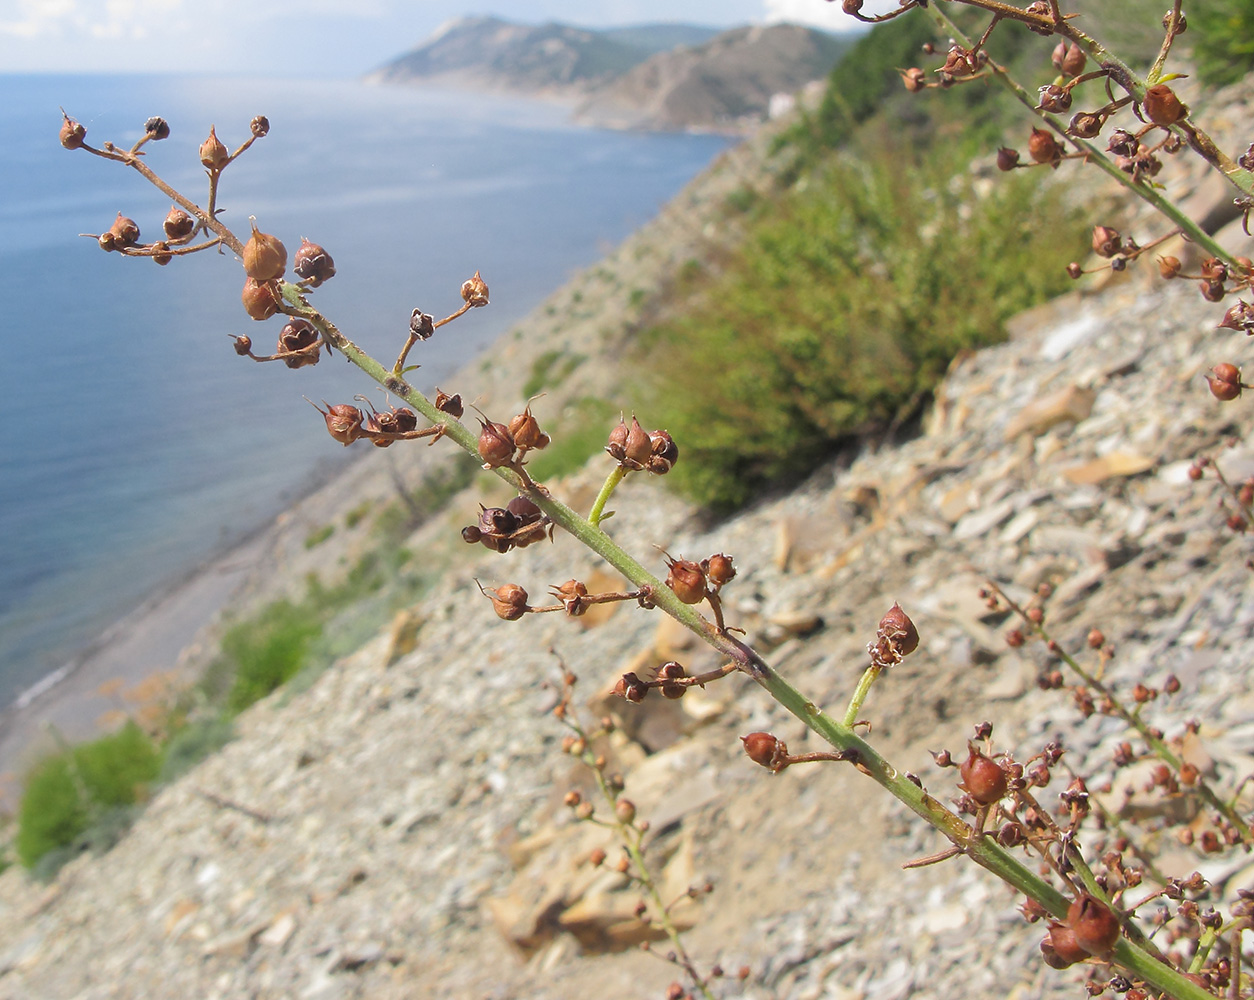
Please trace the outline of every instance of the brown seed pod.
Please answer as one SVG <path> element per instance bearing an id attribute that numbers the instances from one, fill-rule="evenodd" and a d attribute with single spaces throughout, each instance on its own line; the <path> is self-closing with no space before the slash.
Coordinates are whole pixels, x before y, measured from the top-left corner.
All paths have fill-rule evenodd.
<path id="1" fill-rule="evenodd" d="M 195 220 L 187 213 L 173 204 L 163 223 L 163 229 L 169 240 L 178 241 L 185 239 L 191 235 L 195 228 Z"/>
<path id="2" fill-rule="evenodd" d="M 1106 226 L 1100 225 L 1094 227 L 1091 242 L 1092 249 L 1097 255 L 1108 259 L 1115 256 L 1122 248 L 1122 238 L 1118 231 Z"/>
<path id="3" fill-rule="evenodd" d="M 705 575 L 700 565 L 690 560 L 676 560 L 667 555 L 668 572 L 665 583 L 684 604 L 694 605 L 699 603 L 707 597 L 707 583 Z"/>
<path id="4" fill-rule="evenodd" d="M 1103 123 L 1102 119 L 1098 116 L 1088 112 L 1079 112 L 1071 118 L 1067 129 L 1067 133 L 1078 138 L 1089 139 L 1093 138 L 1100 134 Z"/>
<path id="5" fill-rule="evenodd" d="M 787 746 L 773 735 L 765 732 L 753 732 L 741 738 L 746 753 L 755 763 L 772 770 L 776 770 L 782 758 L 787 756 Z"/>
<path id="6" fill-rule="evenodd" d="M 1053 113 L 1063 113 L 1069 110 L 1072 104 L 1072 97 L 1070 91 L 1054 84 L 1049 84 L 1040 88 L 1037 110 Z"/>
<path id="7" fill-rule="evenodd" d="M 211 171 L 219 171 L 229 162 L 230 154 L 224 144 L 217 138 L 215 126 L 211 126 L 209 135 L 199 148 L 199 156 L 202 164 Z"/>
<path id="8" fill-rule="evenodd" d="M 349 404 L 327 404 L 327 410 L 323 413 L 328 431 L 334 439 L 347 446 L 360 438 L 362 433 L 363 417 L 362 411 L 356 407 Z"/>
<path id="9" fill-rule="evenodd" d="M 735 578 L 736 572 L 732 557 L 722 553 L 718 553 L 701 562 L 702 567 L 712 586 L 720 588 Z"/>
<path id="10" fill-rule="evenodd" d="M 605 450 L 617 461 L 622 462 L 626 454 L 626 443 L 629 433 L 629 429 L 624 419 L 620 415 L 620 423 L 610 433 Z"/>
<path id="11" fill-rule="evenodd" d="M 511 621 L 517 620 L 524 616 L 529 609 L 527 602 L 528 594 L 522 587 L 516 584 L 507 584 L 495 590 L 484 589 L 484 593 L 491 599 L 496 615 L 504 620 Z"/>
<path id="12" fill-rule="evenodd" d="M 550 440 L 548 435 L 542 431 L 528 404 L 522 413 L 511 419 L 508 429 L 517 447 L 524 450 L 540 450 L 547 446 Z"/>
<path id="13" fill-rule="evenodd" d="M 1056 65 L 1065 76 L 1076 77 L 1083 73 L 1087 60 L 1086 54 L 1080 46 L 1074 43 L 1067 46 L 1061 61 Z"/>
<path id="14" fill-rule="evenodd" d="M 643 469 L 652 454 L 652 443 L 648 435 L 643 429 L 634 415 L 624 444 L 624 453 L 623 464 L 629 468 L 636 469 Z"/>
<path id="15" fill-rule="evenodd" d="M 1111 909 L 1091 895 L 1084 893 L 1069 906 L 1067 917 L 1067 923 L 1074 935 L 1076 943 L 1090 955 L 1105 958 L 1109 955 L 1120 935 L 1120 922 Z"/>
<path id="16" fill-rule="evenodd" d="M 1008 785 L 1006 773 L 996 761 L 981 752 L 973 745 L 969 745 L 969 758 L 958 767 L 962 780 L 961 786 L 979 805 L 990 805 L 998 801 L 1006 794 Z"/>
<path id="17" fill-rule="evenodd" d="M 651 453 L 646 463 L 646 470 L 656 475 L 665 475 L 672 469 L 679 456 L 679 449 L 667 431 L 663 430 L 655 430 L 649 434 Z"/>
<path id="18" fill-rule="evenodd" d="M 889 643 L 898 659 L 908 655 L 919 646 L 919 634 L 915 625 L 897 602 L 881 618 L 877 630 L 877 638 Z"/>
<path id="19" fill-rule="evenodd" d="M 147 119 L 144 126 L 145 132 L 148 137 L 151 141 L 159 141 L 168 138 L 170 134 L 170 128 L 168 123 L 163 117 L 155 116 Z"/>
<path id="20" fill-rule="evenodd" d="M 623 698 L 629 702 L 637 704 L 643 701 L 649 690 L 648 686 L 633 672 L 629 672 L 622 675 L 616 683 L 612 693 Z"/>
<path id="21" fill-rule="evenodd" d="M 243 248 L 243 264 L 247 275 L 257 281 L 262 282 L 277 279 L 283 275 L 287 264 L 287 252 L 281 241 L 271 234 L 260 233 L 254 220 L 251 220 L 252 235 Z"/>
<path id="22" fill-rule="evenodd" d="M 1171 279 L 1176 277 L 1180 272 L 1182 268 L 1181 260 L 1173 256 L 1161 256 L 1157 260 L 1160 276 L 1165 279 Z"/>
<path id="23" fill-rule="evenodd" d="M 1070 926 L 1051 921 L 1048 935 L 1041 943 L 1040 947 L 1045 963 L 1055 969 L 1064 969 L 1074 964 L 1087 960 L 1090 955 L 1077 942 Z"/>
<path id="24" fill-rule="evenodd" d="M 1230 401 L 1239 397 L 1242 391 L 1241 372 L 1237 367 L 1229 363 L 1220 363 L 1212 368 L 1210 373 L 1206 377 L 1213 395 L 1221 401 Z"/>
<path id="25" fill-rule="evenodd" d="M 1239 300 L 1228 309 L 1218 327 L 1244 332 L 1248 335 L 1254 335 L 1254 305 L 1243 300 Z"/>
<path id="26" fill-rule="evenodd" d="M 460 394 L 449 395 L 437 388 L 434 404 L 437 409 L 459 419 L 464 414 L 464 407 Z"/>
<path id="27" fill-rule="evenodd" d="M 1019 166 L 1020 158 L 1020 154 L 1018 150 L 1007 147 L 1001 147 L 998 151 L 996 162 L 997 167 L 1000 171 L 1007 172 L 1012 170 Z"/>
<path id="28" fill-rule="evenodd" d="M 308 282 L 310 286 L 316 288 L 335 275 L 336 269 L 332 258 L 321 245 L 313 243 L 302 236 L 300 246 L 294 257 L 293 270 L 301 279 Z"/>
<path id="29" fill-rule="evenodd" d="M 489 292 L 488 287 L 477 270 L 472 278 L 464 282 L 461 288 L 461 295 L 464 301 L 473 308 L 489 305 Z"/>
<path id="30" fill-rule="evenodd" d="M 159 241 L 153 244 L 153 259 L 159 265 L 164 266 L 169 264 L 173 260 L 173 255 L 170 251 L 169 245 L 163 241 Z"/>
<path id="31" fill-rule="evenodd" d="M 86 130 L 84 126 L 70 117 L 63 110 L 63 123 L 60 129 L 59 139 L 62 146 L 67 149 L 74 149 L 81 148 L 85 143 Z"/>
<path id="32" fill-rule="evenodd" d="M 109 231 L 113 238 L 114 246 L 119 248 L 134 246 L 140 238 L 140 229 L 134 220 L 124 216 L 119 212 Z"/>
<path id="33" fill-rule="evenodd" d="M 245 280 L 241 298 L 245 309 L 249 316 L 258 321 L 267 319 L 274 315 L 278 310 L 280 302 L 280 297 L 274 282 L 259 282 L 250 277 Z"/>
<path id="34" fill-rule="evenodd" d="M 615 814 L 617 819 L 624 824 L 630 824 L 634 822 L 636 815 L 636 807 L 632 801 L 624 798 L 618 800 L 615 806 Z"/>
<path id="35" fill-rule="evenodd" d="M 1061 158 L 1062 153 L 1058 143 L 1050 132 L 1041 129 L 1033 128 L 1028 144 L 1028 152 L 1034 162 L 1045 164 L 1049 164 L 1056 167 Z"/>
<path id="36" fill-rule="evenodd" d="M 513 461 L 516 449 L 515 443 L 506 425 L 481 419 L 481 431 L 478 441 L 478 451 L 486 468 L 494 468 L 508 464 Z"/>
<path id="37" fill-rule="evenodd" d="M 282 359 L 287 367 L 295 369 L 306 366 L 317 364 L 320 357 L 320 344 L 318 331 L 309 321 L 299 318 L 292 318 L 285 324 L 278 337 L 276 353 L 296 355 Z"/>
<path id="38" fill-rule="evenodd" d="M 908 92 L 917 93 L 926 87 L 926 75 L 924 71 L 917 67 L 913 67 L 900 72 L 903 85 Z"/>
<path id="39" fill-rule="evenodd" d="M 252 343 L 251 338 L 246 335 L 232 335 L 234 349 L 239 356 L 246 356 L 250 354 L 252 349 Z"/>
<path id="40" fill-rule="evenodd" d="M 1168 85 L 1160 83 L 1146 89 L 1142 104 L 1142 108 L 1147 118 L 1156 125 L 1169 126 L 1187 117 L 1188 110 Z"/>
<path id="41" fill-rule="evenodd" d="M 250 120 L 250 131 L 253 136 L 259 138 L 267 135 L 270 128 L 270 124 L 267 117 L 263 115 L 259 115 Z"/>
<path id="42" fill-rule="evenodd" d="M 1115 155 L 1128 158 L 1135 157 L 1139 151 L 1140 145 L 1136 136 L 1124 129 L 1120 128 L 1115 130 L 1112 134 L 1108 144 L 1107 150 Z"/>

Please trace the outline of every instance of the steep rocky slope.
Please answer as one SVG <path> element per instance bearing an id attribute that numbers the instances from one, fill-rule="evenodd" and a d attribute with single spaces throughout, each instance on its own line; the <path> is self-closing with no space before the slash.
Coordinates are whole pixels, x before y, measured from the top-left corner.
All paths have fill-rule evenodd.
<path id="1" fill-rule="evenodd" d="M 240 739 L 159 795 L 129 836 L 110 854 L 71 863 L 51 886 L 32 884 L 17 870 L 0 875 L 0 997 L 661 997 L 673 969 L 624 944 L 643 936 L 629 888 L 587 862 L 605 832 L 572 823 L 561 795 L 585 779 L 557 746 L 563 732 L 550 714 L 557 654 L 578 673 L 593 715 L 614 711 L 621 727 L 604 748 L 653 831 L 651 849 L 674 888 L 711 880 L 714 895 L 680 913 L 698 958 L 751 972 L 724 996 L 809 998 L 1076 997 L 1076 974 L 1045 969 L 1009 891 L 960 861 L 902 874 L 900 864 L 943 845 L 850 768 L 808 764 L 773 778 L 743 758 L 737 735 L 769 728 L 798 751 L 811 747 L 801 728 L 743 677 L 733 677 L 679 703 L 624 705 L 601 697 L 618 673 L 674 655 L 696 671 L 715 661 L 653 613 L 626 606 L 605 617 L 498 622 L 474 583 L 520 582 L 534 594 L 571 577 L 608 583 L 594 559 L 566 538 L 501 557 L 463 546 L 455 534 L 474 512 L 469 494 L 410 538 L 406 547 L 453 568 L 412 612 L 419 643 L 409 652 L 385 631 L 298 693 L 282 692 L 244 714 Z M 945 799 L 955 794 L 951 773 L 934 769 L 928 749 L 960 749 L 976 721 L 993 720 L 999 742 L 1024 756 L 1063 732 L 1074 768 L 1105 777 L 1122 729 L 1100 716 L 1083 723 L 1065 697 L 1035 687 L 1040 651 L 1006 649 L 1004 616 L 990 613 L 975 593 L 986 573 L 1023 595 L 1045 581 L 1056 587 L 1048 612 L 1058 639 L 1076 650 L 1097 624 L 1118 649 L 1108 677 L 1120 685 L 1176 673 L 1186 688 L 1180 705 L 1153 703 L 1146 713 L 1171 733 L 1193 716 L 1219 779 L 1254 771 L 1254 695 L 1247 667 L 1254 649 L 1254 599 L 1247 538 L 1225 529 L 1214 482 L 1192 483 L 1186 470 L 1199 451 L 1216 455 L 1232 479 L 1254 474 L 1250 408 L 1219 404 L 1205 392 L 1200 373 L 1238 344 L 1213 330 L 1220 308 L 1202 306 L 1193 287 L 1126 275 L 1095 295 L 1073 294 L 1017 320 L 1010 343 L 955 362 L 925 434 L 900 446 L 820 469 L 801 488 L 710 529 L 654 482 L 630 479 L 615 499 L 611 533 L 655 567 L 655 545 L 689 557 L 732 552 L 741 574 L 725 591 L 729 619 L 818 704 L 841 710 L 865 661 L 864 647 L 884 609 L 898 599 L 921 628 L 922 648 L 879 683 L 864 711 L 885 754 Z M 631 330 L 619 309 L 654 266 L 662 272 L 705 235 L 683 202 L 562 293 L 453 387 L 484 396 L 489 413 L 519 404 L 521 375 L 539 352 L 619 343 Z M 1159 859 L 1169 870 L 1200 870 L 1218 886 L 1250 884 L 1245 857 L 1218 863 L 1172 846 Z M 605 459 L 552 488 L 585 509 L 606 471 Z M 563 385 L 614 396 L 606 365 L 584 364 Z M 742 175 L 725 161 L 684 198 L 705 198 Z M 327 516 L 326 495 L 291 517 Z M 1223 239 L 1249 253 L 1250 240 L 1230 227 Z M 1230 119 L 1249 121 L 1248 94 Z M 587 309 L 582 327 L 558 322 Z"/>

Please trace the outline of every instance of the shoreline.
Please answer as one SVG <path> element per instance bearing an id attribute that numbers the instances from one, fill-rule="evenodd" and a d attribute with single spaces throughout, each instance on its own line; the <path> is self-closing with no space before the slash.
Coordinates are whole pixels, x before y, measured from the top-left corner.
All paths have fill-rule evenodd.
<path id="1" fill-rule="evenodd" d="M 178 684 L 193 683 L 204 666 L 196 658 L 203 650 L 203 638 L 272 555 L 290 512 L 352 471 L 359 461 L 353 458 L 314 471 L 273 511 L 252 528 L 220 546 L 189 567 L 157 583 L 139 603 L 108 624 L 61 665 L 18 693 L 12 701 L 0 707 L 0 815 L 13 812 L 18 805 L 17 794 L 24 772 L 41 757 L 64 746 L 90 740 L 111 730 L 124 714 L 133 714 L 142 702 L 125 696 L 149 684 L 159 688 L 165 679 Z"/>

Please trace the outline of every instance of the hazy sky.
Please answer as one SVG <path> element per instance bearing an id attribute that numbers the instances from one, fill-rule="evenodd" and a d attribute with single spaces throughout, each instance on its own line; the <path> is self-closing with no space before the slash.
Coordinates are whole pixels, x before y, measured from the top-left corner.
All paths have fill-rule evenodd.
<path id="1" fill-rule="evenodd" d="M 177 71 L 346 76 L 360 75 L 419 43 L 447 19 L 467 14 L 490 14 L 527 23 L 554 20 L 593 26 L 676 20 L 717 26 L 787 20 L 841 31 L 857 24 L 826 0 L 460 0 L 103 0 L 0 0 L 0 72 L 58 71 L 123 72 Z M 893 7 L 896 0 L 872 0 L 867 6 Z"/>

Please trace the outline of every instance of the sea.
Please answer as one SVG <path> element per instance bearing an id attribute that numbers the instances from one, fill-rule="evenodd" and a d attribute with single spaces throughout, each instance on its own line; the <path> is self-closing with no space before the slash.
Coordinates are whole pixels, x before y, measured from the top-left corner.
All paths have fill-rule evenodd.
<path id="1" fill-rule="evenodd" d="M 417 385 L 430 386 L 489 346 L 577 270 L 590 265 L 650 217 L 729 142 L 710 135 L 623 133 L 574 127 L 560 106 L 519 99 L 340 80 L 175 76 L 0 75 L 0 688 L 0 708 L 17 703 L 65 669 L 102 630 L 174 580 L 271 519 L 345 458 L 302 398 L 335 400 L 346 394 L 342 361 L 295 371 L 238 358 L 227 335 L 248 333 L 266 351 L 281 324 L 251 322 L 239 304 L 242 268 L 230 255 L 208 250 L 167 265 L 102 252 L 94 239 L 120 212 L 137 220 L 144 240 L 156 237 L 171 202 L 128 167 L 58 145 L 62 108 L 87 128 L 88 143 L 132 146 L 150 115 L 168 119 L 171 136 L 145 146 L 146 162 L 180 190 L 202 200 L 208 185 L 196 151 L 212 125 L 231 150 L 245 141 L 252 116 L 267 115 L 272 130 L 224 172 L 218 203 L 223 221 L 245 234 L 250 216 L 294 251 L 304 235 L 332 253 L 339 274 L 315 293 L 318 306 L 369 352 L 394 357 L 416 306 L 439 317 L 460 306 L 459 285 L 480 269 L 492 299 L 422 345 Z"/>

